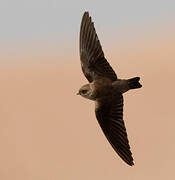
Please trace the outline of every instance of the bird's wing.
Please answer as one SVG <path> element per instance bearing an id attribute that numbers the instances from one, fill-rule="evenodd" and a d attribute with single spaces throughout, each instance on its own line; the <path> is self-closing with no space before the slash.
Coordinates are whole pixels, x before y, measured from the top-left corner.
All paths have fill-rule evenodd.
<path id="1" fill-rule="evenodd" d="M 105 102 L 97 102 L 95 111 L 96 113 L 96 117 L 106 137 L 114 149 L 117 153 L 127 164 L 131 166 L 134 165 L 133 160 L 132 154 L 130 150 L 130 147 L 124 122 L 123 119 L 123 97 L 121 93 L 117 98 L 116 98 L 110 102 L 105 100 Z"/>
<path id="2" fill-rule="evenodd" d="M 80 30 L 80 54 L 81 64 L 82 70 L 85 76 L 88 80 L 90 82 L 91 82 L 95 79 L 97 79 L 101 77 L 106 77 L 112 80 L 113 81 L 117 80 L 117 77 L 114 71 L 110 65 L 105 58 L 104 55 L 101 45 L 95 30 L 93 22 L 92 22 L 88 12 L 85 12 L 82 18 L 82 20 Z"/>

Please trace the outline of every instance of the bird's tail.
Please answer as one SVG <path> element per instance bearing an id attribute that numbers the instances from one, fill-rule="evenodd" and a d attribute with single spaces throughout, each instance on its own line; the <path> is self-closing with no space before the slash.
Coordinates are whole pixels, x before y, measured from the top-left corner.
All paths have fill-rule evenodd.
<path id="1" fill-rule="evenodd" d="M 140 88 L 143 86 L 139 83 L 140 77 L 133 77 L 135 78 L 128 79 L 129 88 L 132 89 Z"/>

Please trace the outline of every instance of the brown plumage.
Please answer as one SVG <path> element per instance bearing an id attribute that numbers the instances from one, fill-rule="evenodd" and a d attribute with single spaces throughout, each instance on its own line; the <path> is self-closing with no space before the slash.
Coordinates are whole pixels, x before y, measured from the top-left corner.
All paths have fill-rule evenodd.
<path id="1" fill-rule="evenodd" d="M 83 16 L 80 31 L 80 56 L 82 69 L 85 76 L 88 80 L 90 82 L 99 77 L 107 77 L 113 81 L 117 80 L 117 77 L 114 71 L 105 58 L 104 55 L 101 45 L 95 30 L 94 25 L 89 16 L 88 12 L 85 12 Z"/>
<path id="2" fill-rule="evenodd" d="M 82 70 L 89 83 L 81 87 L 78 93 L 79 94 L 84 97 L 95 101 L 95 109 L 96 117 L 103 132 L 110 143 L 119 156 L 130 166 L 134 165 L 126 130 L 124 121 L 123 120 L 123 94 L 129 90 L 139 88 L 142 86 L 139 82 L 140 78 L 138 77 L 133 78 L 125 80 L 118 79 L 116 74 L 104 56 L 104 54 L 99 40 L 95 30 L 94 25 L 88 12 L 85 12 L 82 19 L 80 31 L 80 54 L 81 64 Z"/>

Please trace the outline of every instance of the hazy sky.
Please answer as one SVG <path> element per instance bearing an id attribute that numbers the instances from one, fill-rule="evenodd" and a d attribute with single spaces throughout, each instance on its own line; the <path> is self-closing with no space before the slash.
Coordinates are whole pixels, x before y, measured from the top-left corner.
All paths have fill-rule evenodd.
<path id="1" fill-rule="evenodd" d="M 175 14 L 174 8 L 175 6 L 175 1 L 171 0 L 163 1 L 165 0 L 153 0 L 141 1 L 137 0 L 113 1 L 98 1 L 94 0 L 82 1 L 54 0 L 0 0 L 0 20 L 1 24 L 0 33 L 0 44 L 2 51 L 8 55 L 11 51 L 16 50 L 16 53 L 20 56 L 21 51 L 25 51 L 28 49 L 35 52 L 36 47 L 44 51 L 44 47 L 50 49 L 61 44 L 60 51 L 63 51 L 63 46 L 70 49 L 73 47 L 77 50 L 79 27 L 82 15 L 85 10 L 89 11 L 95 22 L 100 39 L 104 40 L 108 39 L 111 41 L 113 34 L 117 39 L 118 44 L 121 40 L 120 37 L 125 37 L 130 36 L 137 37 L 142 36 L 156 28 L 161 29 L 170 29 L 174 28 Z"/>
<path id="2" fill-rule="evenodd" d="M 175 135 L 174 131 L 175 123 L 174 107 L 175 51 L 175 1 L 148 0 L 142 1 L 131 0 L 113 1 L 92 1 L 27 0 L 0 0 L 0 7 L 0 101 L 0 180 L 107 180 L 165 180 L 174 179 L 175 143 L 174 144 Z M 118 157 L 104 136 L 96 120 L 94 110 L 94 103 L 75 95 L 78 89 L 87 82 L 80 69 L 78 44 L 79 40 L 79 31 L 82 15 L 85 10 L 88 10 L 93 20 L 106 57 L 120 78 L 126 78 L 140 76 L 143 88 L 131 91 L 124 95 L 124 118 L 136 166 L 129 167 Z"/>

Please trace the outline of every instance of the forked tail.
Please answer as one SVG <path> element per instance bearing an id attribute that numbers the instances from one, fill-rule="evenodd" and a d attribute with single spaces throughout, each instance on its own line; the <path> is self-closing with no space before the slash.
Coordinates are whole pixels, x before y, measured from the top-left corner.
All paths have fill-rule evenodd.
<path id="1" fill-rule="evenodd" d="M 140 77 L 133 77 L 135 78 L 128 79 L 129 88 L 132 89 L 140 88 L 143 86 L 139 83 Z"/>

